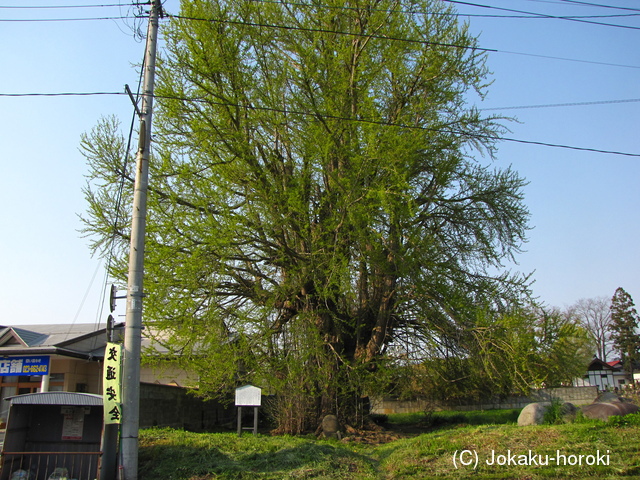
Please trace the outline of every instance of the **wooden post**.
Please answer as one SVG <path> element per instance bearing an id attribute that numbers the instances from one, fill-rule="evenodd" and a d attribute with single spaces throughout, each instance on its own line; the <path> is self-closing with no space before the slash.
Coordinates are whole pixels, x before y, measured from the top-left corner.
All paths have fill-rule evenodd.
<path id="1" fill-rule="evenodd" d="M 256 406 L 254 406 L 254 421 L 253 434 L 256 435 L 257 435 L 258 423 L 258 407 Z"/>

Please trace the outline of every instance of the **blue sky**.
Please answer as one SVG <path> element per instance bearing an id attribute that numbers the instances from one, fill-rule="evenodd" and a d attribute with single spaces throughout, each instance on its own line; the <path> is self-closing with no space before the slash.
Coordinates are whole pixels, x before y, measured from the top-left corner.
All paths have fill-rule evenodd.
<path id="1" fill-rule="evenodd" d="M 468 15 L 471 31 L 479 35 L 481 47 L 494 50 L 487 61 L 494 81 L 479 108 L 515 118 L 506 137 L 516 141 L 501 141 L 495 166 L 511 166 L 530 182 L 525 191 L 533 229 L 514 270 L 533 273 L 535 294 L 548 305 L 563 307 L 583 298 L 611 295 L 621 285 L 640 303 L 640 254 L 636 243 L 640 235 L 640 156 L 627 156 L 529 144 L 522 141 L 640 154 L 640 52 L 640 16 L 607 17 L 603 15 L 639 15 L 640 10 L 606 9 L 604 5 L 632 8 L 633 1 L 609 0 L 590 6 L 564 0 L 480 0 L 455 5 L 459 13 Z M 45 22 L 0 21 L 0 113 L 0 286 L 1 324 L 66 323 L 103 323 L 109 310 L 101 295 L 106 281 L 101 260 L 91 257 L 87 239 L 80 237 L 78 215 L 86 209 L 81 191 L 87 166 L 78 149 L 81 134 L 90 130 L 101 116 L 114 114 L 127 126 L 133 111 L 127 96 L 2 96 L 15 93 L 121 92 L 125 84 L 136 85 L 138 74 L 133 65 L 141 61 L 144 45 L 132 35 L 130 20 L 88 20 Z M 94 0 L 0 1 L 0 20 L 117 17 L 133 13 L 126 3 L 121 7 L 50 9 L 5 8 L 15 6 L 106 4 Z M 617 26 L 606 26 L 508 11 L 504 8 L 554 17 L 568 16 Z M 177 1 L 167 1 L 164 8 L 171 13 L 178 13 Z"/>

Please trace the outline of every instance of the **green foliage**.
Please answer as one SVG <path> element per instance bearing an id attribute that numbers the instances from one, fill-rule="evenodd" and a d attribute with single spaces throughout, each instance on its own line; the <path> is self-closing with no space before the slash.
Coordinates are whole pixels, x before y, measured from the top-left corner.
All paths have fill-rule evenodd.
<path id="1" fill-rule="evenodd" d="M 438 1 L 331 1 L 320 4 L 210 0 L 183 2 L 181 16 L 171 19 L 164 32 L 166 46 L 158 70 L 154 155 L 151 161 L 146 248 L 145 311 L 147 329 L 156 342 L 201 377 L 200 391 L 208 395 L 226 394 L 235 383 L 253 382 L 282 397 L 279 422 L 290 421 L 285 431 L 308 430 L 324 412 L 357 418 L 359 395 L 380 389 L 388 365 L 423 355 L 424 345 L 435 344 L 463 353 L 479 304 L 501 309 L 520 301 L 527 292 L 526 278 L 503 271 L 501 263 L 514 257 L 525 239 L 528 217 L 521 192 L 525 183 L 512 169 L 498 170 L 475 156 L 495 153 L 495 140 L 504 130 L 501 117 L 485 116 L 465 102 L 471 92 L 483 96 L 488 82 L 485 55 L 451 8 Z M 127 154 L 112 122 L 105 120 L 81 142 L 90 166 L 86 228 L 95 248 L 107 252 L 114 237 L 119 254 L 127 249 L 126 210 L 117 216 L 120 178 L 129 193 L 132 178 L 121 165 Z M 126 263 L 121 256 L 110 273 L 124 281 Z"/>
<path id="2" fill-rule="evenodd" d="M 550 406 L 546 410 L 544 414 L 543 421 L 544 424 L 551 425 L 561 424 L 564 423 L 564 418 L 563 401 L 557 398 L 553 398 L 550 403 Z"/>
<path id="3" fill-rule="evenodd" d="M 607 420 L 607 424 L 613 426 L 631 426 L 640 427 L 640 413 L 635 413 L 633 414 L 628 414 L 623 416 L 615 415 L 610 416 Z"/>
<path id="4" fill-rule="evenodd" d="M 517 309 L 501 314 L 485 310 L 477 313 L 476 321 L 460 334 L 459 349 L 443 358 L 437 348 L 423 364 L 410 367 L 413 373 L 402 387 L 407 395 L 418 395 L 432 399 L 464 403 L 529 393 L 530 388 L 554 387 L 570 384 L 574 378 L 582 376 L 591 358 L 593 343 L 588 333 L 574 317 L 555 310 L 531 307 Z"/>
<path id="5" fill-rule="evenodd" d="M 423 426 L 443 426 L 448 425 L 453 426 L 462 424 L 473 425 L 510 424 L 516 423 L 521 409 L 494 409 L 492 410 L 456 411 L 429 411 L 413 413 L 390 414 L 388 417 L 389 428 L 393 429 L 396 425 L 400 426 L 405 425 L 415 424 Z"/>
<path id="6" fill-rule="evenodd" d="M 640 333 L 637 332 L 640 325 L 640 319 L 634 305 L 633 298 L 621 287 L 616 290 L 611 302 L 611 337 L 614 347 L 620 355 L 623 363 L 624 370 L 629 374 L 629 378 L 633 379 L 634 364 L 640 360 Z"/>

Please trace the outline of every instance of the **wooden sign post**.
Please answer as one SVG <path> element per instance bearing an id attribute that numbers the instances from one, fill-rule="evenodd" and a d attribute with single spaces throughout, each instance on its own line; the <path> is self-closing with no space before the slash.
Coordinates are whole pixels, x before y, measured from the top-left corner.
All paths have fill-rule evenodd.
<path id="1" fill-rule="evenodd" d="M 246 385 L 235 390 L 235 404 L 238 408 L 238 413 L 237 426 L 238 436 L 242 435 L 242 430 L 252 430 L 254 435 L 257 435 L 258 421 L 258 408 L 261 404 L 261 389 L 251 385 Z M 253 427 L 242 427 L 242 406 L 250 406 L 254 407 L 254 420 Z"/>

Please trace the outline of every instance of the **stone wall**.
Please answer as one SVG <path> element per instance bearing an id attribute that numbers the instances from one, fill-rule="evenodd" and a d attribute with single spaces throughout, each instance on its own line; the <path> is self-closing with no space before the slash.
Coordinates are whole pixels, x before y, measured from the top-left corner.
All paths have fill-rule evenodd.
<path id="1" fill-rule="evenodd" d="M 140 398 L 140 428 L 155 427 L 153 426 L 179 428 L 194 431 L 201 431 L 217 429 L 222 427 L 235 428 L 235 406 L 225 406 L 215 401 L 205 401 L 191 394 L 184 388 L 159 384 L 141 383 Z"/>
<path id="2" fill-rule="evenodd" d="M 534 390 L 528 397 L 516 396 L 499 399 L 492 399 L 471 404 L 453 404 L 442 402 L 433 402 L 423 398 L 408 400 L 399 400 L 393 397 L 371 397 L 371 412 L 377 414 L 404 413 L 412 413 L 424 411 L 428 409 L 465 411 L 499 409 L 515 409 L 524 408 L 527 404 L 535 402 L 548 401 L 555 398 L 578 405 L 590 404 L 595 400 L 598 394 L 597 387 L 592 386 L 586 387 L 568 387 Z"/>

